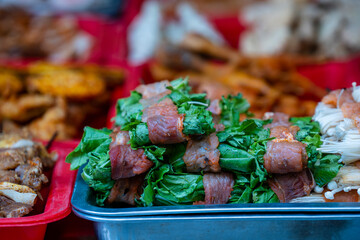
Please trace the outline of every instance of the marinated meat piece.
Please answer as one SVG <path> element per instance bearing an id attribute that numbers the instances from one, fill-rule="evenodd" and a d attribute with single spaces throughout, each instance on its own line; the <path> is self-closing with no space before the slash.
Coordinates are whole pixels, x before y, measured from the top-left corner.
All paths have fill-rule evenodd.
<path id="1" fill-rule="evenodd" d="M 20 149 L 1 149 L 0 152 L 0 169 L 3 170 L 14 169 L 18 166 L 25 163 L 27 159 L 27 157 L 24 151 Z"/>
<path id="2" fill-rule="evenodd" d="M 345 102 L 341 107 L 342 112 L 344 117 L 347 118 L 359 117 L 360 115 L 360 103 L 352 102 Z"/>
<path id="3" fill-rule="evenodd" d="M 133 150 L 130 145 L 116 145 L 111 148 L 109 152 L 111 163 L 112 179 L 117 180 L 119 179 L 132 177 L 148 171 L 153 165 L 153 162 L 148 159 L 145 155 L 143 149 Z"/>
<path id="4" fill-rule="evenodd" d="M 186 141 L 186 138 L 182 132 L 183 128 L 184 114 L 178 114 L 174 115 L 159 115 L 148 118 L 147 121 L 149 136 L 150 141 L 154 144 L 171 144 L 180 143 Z"/>
<path id="5" fill-rule="evenodd" d="M 135 205 L 135 199 L 139 199 L 143 191 L 142 186 L 144 179 L 145 175 L 139 175 L 134 177 L 122 179 L 117 180 L 114 185 L 107 200 L 108 203 L 115 203 L 113 202 L 125 203 L 131 205 Z"/>
<path id="6" fill-rule="evenodd" d="M 143 99 L 147 99 L 157 95 L 161 93 L 169 91 L 168 92 L 170 93 L 171 91 L 165 88 L 169 86 L 170 86 L 170 82 L 166 80 L 165 81 L 153 83 L 152 84 L 142 85 L 139 86 L 134 90 L 142 94 Z"/>
<path id="7" fill-rule="evenodd" d="M 232 188 L 234 184 L 233 175 L 230 173 L 220 172 L 222 173 L 208 173 L 204 174 L 203 181 L 205 192 L 205 201 L 196 203 L 194 204 L 226 204 L 230 198 L 231 196 Z"/>
<path id="8" fill-rule="evenodd" d="M 143 107 L 143 109 L 145 109 L 157 103 L 159 103 L 160 100 L 165 100 L 165 97 L 172 91 L 168 90 L 170 91 L 167 91 L 160 93 L 159 94 L 146 99 L 140 99 L 140 101 L 139 101 Z"/>
<path id="9" fill-rule="evenodd" d="M 19 166 L 15 169 L 16 179 L 23 185 L 25 185 L 33 189 L 34 191 L 39 192 L 41 188 L 43 183 L 47 183 L 48 181 L 47 177 L 43 174 L 42 169 L 42 163 L 40 158 L 36 157 L 31 160 L 30 160 L 25 164 L 23 164 Z"/>
<path id="10" fill-rule="evenodd" d="M 221 170 L 219 163 L 220 153 L 217 148 L 219 145 L 219 140 L 215 133 L 213 133 L 200 140 L 189 140 L 183 159 L 186 165 L 188 172 L 199 172 L 203 171 L 208 172 L 220 172 Z"/>
<path id="11" fill-rule="evenodd" d="M 18 183 L 18 182 L 15 176 L 15 171 L 13 170 L 0 170 L 0 182 L 5 182 Z"/>
<path id="12" fill-rule="evenodd" d="M 157 103 L 155 103 L 148 107 L 143 110 L 142 121 L 146 123 L 149 118 L 161 115 L 164 116 L 178 115 L 178 111 L 176 106 L 172 101 L 171 99 L 167 98 L 166 98 Z"/>
<path id="13" fill-rule="evenodd" d="M 216 100 L 212 100 L 210 103 L 210 106 L 206 109 L 209 111 L 213 114 L 216 115 L 220 115 L 221 113 L 220 101 L 219 99 L 214 99 Z"/>
<path id="14" fill-rule="evenodd" d="M 112 139 L 113 140 L 110 145 L 110 149 L 117 145 L 127 145 L 130 139 L 129 134 L 127 131 L 121 131 L 120 128 L 115 128 L 117 129 L 114 129 L 110 136 Z"/>
<path id="15" fill-rule="evenodd" d="M 291 200 L 295 198 L 309 195 L 312 190 L 313 190 L 315 186 L 315 182 L 313 178 L 312 174 L 309 169 L 305 169 L 299 173 L 279 174 L 274 174 L 272 178 L 268 180 L 268 183 L 271 188 L 276 194 L 281 202 L 284 203 L 290 202 Z"/>
<path id="16" fill-rule="evenodd" d="M 343 90 L 340 89 L 332 91 L 329 94 L 323 97 L 322 102 L 325 104 L 331 105 L 333 107 L 337 107 L 339 103 L 339 107 L 343 107 L 341 106 L 345 103 L 353 103 L 355 102 L 352 95 L 352 91 L 351 89 L 347 89 Z M 340 100 L 338 99 L 341 93 Z"/>
<path id="17" fill-rule="evenodd" d="M 18 203 L 4 196 L 1 196 L 0 194 L 0 218 L 8 218 L 21 217 L 28 214 L 31 210 L 32 212 L 32 207 L 29 205 L 21 203 Z"/>
<path id="18" fill-rule="evenodd" d="M 278 126 L 283 126 L 287 127 L 291 125 L 291 124 L 289 121 L 289 115 L 283 113 L 277 112 L 268 112 L 264 114 L 264 120 L 273 119 L 272 123 L 265 125 L 264 124 L 264 128 L 272 128 Z"/>
<path id="19" fill-rule="evenodd" d="M 280 139 L 280 141 L 269 141 L 267 144 L 267 150 L 264 156 L 264 166 L 266 170 L 270 173 L 281 173 L 281 174 L 293 172 L 301 172 L 307 165 L 307 160 L 308 158 L 306 150 L 306 145 L 300 142 L 292 140 Z"/>
<path id="20" fill-rule="evenodd" d="M 285 139 L 289 139 L 293 140 L 295 138 L 296 134 L 300 129 L 298 126 L 292 126 L 288 127 L 282 126 L 275 126 L 277 127 L 272 127 L 270 130 L 270 137 L 273 138 L 273 137 L 278 138 Z"/>
<path id="21" fill-rule="evenodd" d="M 216 129 L 216 132 L 223 131 L 225 130 L 225 126 L 222 124 L 214 124 L 214 128 Z"/>

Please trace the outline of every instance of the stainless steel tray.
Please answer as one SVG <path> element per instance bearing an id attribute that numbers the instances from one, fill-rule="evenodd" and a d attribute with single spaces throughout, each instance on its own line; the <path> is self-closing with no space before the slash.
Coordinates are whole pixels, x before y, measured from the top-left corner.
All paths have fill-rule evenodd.
<path id="1" fill-rule="evenodd" d="M 80 217 L 93 221 L 99 239 L 208 239 L 298 239 L 347 239 L 351 237 L 355 239 L 360 238 L 360 203 L 320 203 L 302 204 L 298 203 L 280 204 L 237 204 L 215 205 L 179 206 L 131 208 L 119 207 L 99 207 L 95 205 L 95 200 L 92 192 L 80 176 L 81 169 L 77 176 L 72 199 L 73 212 Z"/>

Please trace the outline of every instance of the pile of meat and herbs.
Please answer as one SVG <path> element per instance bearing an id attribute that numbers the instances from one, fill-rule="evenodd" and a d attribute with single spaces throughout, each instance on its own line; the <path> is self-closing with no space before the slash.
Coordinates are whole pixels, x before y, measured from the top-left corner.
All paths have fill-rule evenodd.
<path id="1" fill-rule="evenodd" d="M 250 104 L 240 95 L 223 97 L 219 100 L 209 101 L 203 93 L 192 94 L 187 80 L 179 79 L 170 82 L 166 81 L 145 85 L 141 85 L 131 92 L 130 97 L 118 100 L 114 129 L 95 129 L 86 127 L 81 141 L 75 150 L 67 156 L 66 161 L 70 163 L 73 170 L 83 165 L 82 178 L 93 190 L 96 196 L 96 203 L 100 206 L 116 203 L 123 203 L 139 206 L 209 204 L 242 203 L 305 202 L 323 202 L 334 198 L 329 197 L 330 183 L 337 179 L 343 165 L 344 152 L 334 151 L 321 151 L 329 140 L 323 140 L 323 126 L 309 117 L 292 118 L 282 113 L 266 113 L 263 119 L 253 119 L 248 111 Z"/>
<path id="2" fill-rule="evenodd" d="M 44 201 L 40 192 L 42 188 L 49 180 L 45 174 L 45 170 L 51 168 L 54 164 L 57 158 L 56 153 L 49 153 L 45 147 L 41 143 L 35 142 L 26 134 L 23 133 L 19 134 L 1 134 L 0 137 L 0 218 L 21 217 L 30 213 L 38 200 Z"/>

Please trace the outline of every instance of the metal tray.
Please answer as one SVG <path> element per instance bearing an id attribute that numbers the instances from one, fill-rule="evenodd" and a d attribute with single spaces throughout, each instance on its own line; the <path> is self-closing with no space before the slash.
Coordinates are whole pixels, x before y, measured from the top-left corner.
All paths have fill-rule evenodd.
<path id="1" fill-rule="evenodd" d="M 360 234 L 360 203 L 311 203 L 303 204 L 299 203 L 255 204 L 198 205 L 190 206 L 143 207 L 139 208 L 119 207 L 99 207 L 95 205 L 95 201 L 92 191 L 83 180 L 79 170 L 77 177 L 71 202 L 75 214 L 85 219 L 93 221 L 99 239 L 154 239 L 158 240 L 165 239 L 272 239 L 347 239 L 351 237 L 357 238 Z"/>

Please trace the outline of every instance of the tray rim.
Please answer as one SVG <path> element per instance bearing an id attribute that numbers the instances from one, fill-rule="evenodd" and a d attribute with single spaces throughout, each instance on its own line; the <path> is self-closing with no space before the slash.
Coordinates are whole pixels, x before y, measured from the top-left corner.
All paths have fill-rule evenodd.
<path id="1" fill-rule="evenodd" d="M 255 215 L 280 214 L 295 214 L 293 215 L 304 214 L 316 216 L 321 215 L 336 215 L 339 217 L 342 215 L 352 215 L 360 217 L 360 203 L 289 203 L 241 204 L 202 205 L 165 206 L 141 207 L 120 208 L 101 207 L 93 205 L 87 202 L 88 195 L 91 193 L 89 187 L 84 181 L 81 176 L 82 167 L 78 172 L 71 201 L 73 211 L 82 216 L 87 216 L 90 218 L 98 218 L 117 219 L 122 218 L 147 217 L 147 218 L 173 215 L 171 216 L 201 215 L 210 214 L 214 215 L 221 214 L 245 214 L 249 217 Z"/>

